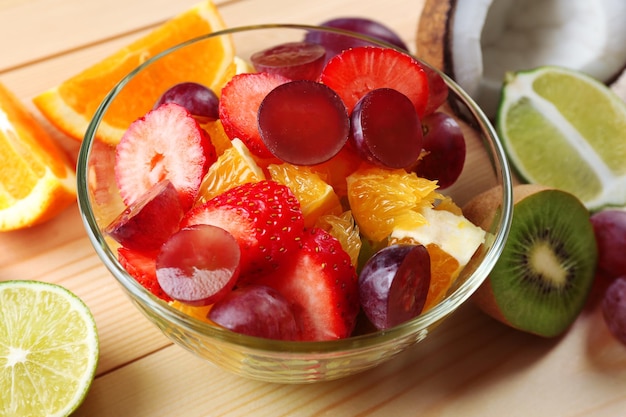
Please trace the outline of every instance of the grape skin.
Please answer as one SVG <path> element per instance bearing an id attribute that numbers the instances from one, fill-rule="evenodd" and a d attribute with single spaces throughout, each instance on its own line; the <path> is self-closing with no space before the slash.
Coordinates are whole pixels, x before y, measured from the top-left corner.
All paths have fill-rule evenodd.
<path id="1" fill-rule="evenodd" d="M 201 84 L 193 82 L 183 82 L 174 85 L 164 92 L 154 105 L 154 109 L 165 103 L 173 102 L 184 107 L 197 119 L 202 122 L 213 121 L 219 118 L 218 112 L 219 100 L 216 94 L 209 88 Z"/>
<path id="2" fill-rule="evenodd" d="M 593 226 L 597 244 L 599 257 L 598 262 L 598 267 L 607 277 L 612 278 L 626 275 L 626 257 L 623 256 L 626 251 L 626 211 L 614 209 L 607 209 L 602 211 L 594 213 L 590 219 Z"/>
<path id="3" fill-rule="evenodd" d="M 626 276 L 622 276 L 617 278 L 610 284 L 605 293 L 602 303 L 602 311 L 605 322 L 610 331 L 621 343 L 626 344 Z"/>
<path id="4" fill-rule="evenodd" d="M 276 73 L 290 79 L 295 80 L 307 79 L 308 80 L 316 80 L 321 72 L 325 61 L 326 50 L 322 45 L 302 41 L 304 42 L 291 42 L 277 45 L 257 52 L 250 56 L 250 60 L 257 72 L 263 72 Z"/>

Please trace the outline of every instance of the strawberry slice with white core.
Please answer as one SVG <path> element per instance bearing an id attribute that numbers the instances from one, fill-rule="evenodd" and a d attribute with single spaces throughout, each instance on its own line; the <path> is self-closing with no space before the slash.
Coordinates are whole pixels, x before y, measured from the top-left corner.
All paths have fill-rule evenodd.
<path id="1" fill-rule="evenodd" d="M 134 250 L 123 247 L 118 247 L 118 260 L 127 273 L 131 276 L 141 285 L 146 289 L 159 298 L 168 302 L 173 300 L 163 291 L 158 282 L 156 275 L 156 259 L 157 251 L 147 252 Z"/>
<path id="2" fill-rule="evenodd" d="M 251 153 L 261 158 L 269 158 L 274 157 L 262 140 L 258 128 L 257 115 L 260 104 L 270 91 L 276 87 L 292 80 L 278 74 L 261 72 L 257 73 L 247 73 L 235 75 L 222 89 L 219 105 L 219 116 L 226 134 L 231 140 L 237 138 L 243 141 Z"/>
<path id="3" fill-rule="evenodd" d="M 185 108 L 175 103 L 166 103 L 132 123 L 123 136 L 116 148 L 115 176 L 122 199 L 128 206 L 160 181 L 168 179 L 178 191 L 183 209 L 189 209 L 196 198 L 201 182 L 209 167 L 216 159 L 216 153 L 209 136 Z"/>
<path id="4" fill-rule="evenodd" d="M 421 64 L 411 56 L 393 49 L 387 48 L 363 46 L 346 50 L 332 58 L 327 64 L 320 75 L 320 81 L 335 91 L 343 100 L 350 114 L 357 102 L 370 91 L 380 88 L 389 88 L 397 90 L 409 98 L 420 116 L 424 115 L 427 106 L 429 91 L 428 77 Z"/>
<path id="5" fill-rule="evenodd" d="M 359 308 L 357 276 L 349 255 L 343 250 L 339 241 L 323 229 L 313 228 L 302 236 L 300 249 L 286 260 L 276 272 L 257 278 L 255 283 L 269 286 L 277 290 L 290 302 L 300 329 L 302 340 L 314 341 L 333 340 L 349 337 L 354 329 Z"/>

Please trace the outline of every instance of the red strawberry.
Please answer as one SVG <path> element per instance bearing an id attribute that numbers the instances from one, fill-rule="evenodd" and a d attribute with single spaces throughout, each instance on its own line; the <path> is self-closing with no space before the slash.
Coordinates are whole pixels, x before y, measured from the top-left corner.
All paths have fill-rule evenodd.
<path id="1" fill-rule="evenodd" d="M 216 153 L 208 135 L 185 108 L 173 103 L 167 103 L 148 113 L 131 124 L 123 136 L 116 149 L 115 175 L 120 193 L 126 205 L 130 205 L 157 183 L 168 178 L 178 191 L 182 205 L 185 210 L 191 207 L 196 197 L 202 180 L 209 167 L 216 159 Z"/>
<path id="2" fill-rule="evenodd" d="M 343 249 L 339 241 L 323 229 L 312 228 L 302 237 L 300 250 L 295 253 L 275 272 L 258 278 L 255 283 L 264 284 L 277 290 L 290 302 L 299 325 L 302 340 L 331 340 L 348 337 L 353 331 L 359 309 L 357 275 L 349 256 Z"/>
<path id="3" fill-rule="evenodd" d="M 273 156 L 263 142 L 260 135 L 257 124 L 257 115 L 260 104 L 267 94 L 277 86 L 290 81 L 288 78 L 275 74 L 260 72 L 239 74 L 233 77 L 222 89 L 219 105 L 219 116 L 225 132 L 231 139 L 238 138 L 243 141 L 250 151 L 257 156 L 263 158 L 269 158 Z"/>
<path id="4" fill-rule="evenodd" d="M 120 247 L 118 250 L 118 259 L 123 268 L 140 284 L 154 295 L 168 302 L 172 300 L 162 289 L 159 284 L 156 277 L 156 260 L 157 252 L 142 252 Z"/>
<path id="5" fill-rule="evenodd" d="M 220 227 L 231 233 L 239 243 L 241 250 L 241 279 L 245 280 L 245 275 L 273 270 L 281 263 L 285 256 L 297 248 L 297 240 L 303 232 L 304 224 L 299 202 L 288 187 L 273 181 L 262 181 L 255 183 L 248 183 L 233 188 L 190 210 L 181 221 L 181 228 L 196 224 L 208 224 Z"/>
<path id="6" fill-rule="evenodd" d="M 345 50 L 331 59 L 325 67 L 320 76 L 320 81 L 335 91 L 343 100 L 350 113 L 358 101 L 367 93 L 378 88 L 392 88 L 406 95 L 413 103 L 420 117 L 424 114 L 428 100 L 428 77 L 420 63 L 407 54 L 388 48 L 365 46 Z"/>
<path id="7" fill-rule="evenodd" d="M 107 226 L 105 232 L 126 248 L 145 251 L 158 249 L 172 234 L 178 230 L 178 226 L 184 214 L 177 191 L 169 180 L 163 180 L 152 187 L 142 196 L 125 209 L 116 219 Z"/>

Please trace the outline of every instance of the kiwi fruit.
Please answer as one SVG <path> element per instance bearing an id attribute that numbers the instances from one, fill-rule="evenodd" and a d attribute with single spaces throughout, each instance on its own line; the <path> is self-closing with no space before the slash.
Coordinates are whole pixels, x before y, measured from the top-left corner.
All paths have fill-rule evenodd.
<path id="1" fill-rule="evenodd" d="M 530 184 L 515 185 L 513 192 L 514 207 L 511 228 L 502 253 L 488 277 L 473 297 L 477 305 L 488 314 L 500 321 L 519 330 L 545 337 L 555 337 L 565 332 L 581 312 L 592 287 L 598 256 L 595 238 L 589 212 L 577 197 L 564 191 Z M 495 188 L 476 196 L 463 207 L 463 212 L 468 219 L 488 230 L 501 199 L 501 191 Z"/>

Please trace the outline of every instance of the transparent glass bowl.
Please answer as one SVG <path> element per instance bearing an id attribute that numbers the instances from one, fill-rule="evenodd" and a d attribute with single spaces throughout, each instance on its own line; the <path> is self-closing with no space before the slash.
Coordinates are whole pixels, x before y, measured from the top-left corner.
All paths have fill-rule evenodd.
<path id="1" fill-rule="evenodd" d="M 115 149 L 96 140 L 100 123 L 112 104 L 119 99 L 127 83 L 144 69 L 165 56 L 172 56 L 184 49 L 220 36 L 230 36 L 234 43 L 237 56 L 246 60 L 256 51 L 284 42 L 301 40 L 307 32 L 318 30 L 342 35 L 347 32 L 310 26 L 269 24 L 250 27 L 234 28 L 206 35 L 177 46 L 147 61 L 126 76 L 104 99 L 89 126 L 80 150 L 77 167 L 78 183 L 78 200 L 86 231 L 98 255 L 138 309 L 173 341 L 196 355 L 237 374 L 259 380 L 284 383 L 302 383 L 336 379 L 360 372 L 387 361 L 408 347 L 424 339 L 431 331 L 469 298 L 481 284 L 494 265 L 502 249 L 509 229 L 512 213 L 511 175 L 504 153 L 488 120 L 471 99 L 452 81 L 443 75 L 449 87 L 449 107 L 466 128 L 468 155 L 464 170 L 456 184 L 445 190 L 461 206 L 473 196 L 494 186 L 501 186 L 501 203 L 497 219 L 488 232 L 490 236 L 471 265 L 465 268 L 452 291 L 437 305 L 422 315 L 389 330 L 360 335 L 337 341 L 311 342 L 289 342 L 264 339 L 237 334 L 189 317 L 154 296 L 135 281 L 121 266 L 116 257 L 116 244 L 101 232 L 122 209 L 112 166 L 103 172 L 103 166 L 112 159 Z M 363 40 L 372 41 L 369 37 L 358 37 Z M 189 81 L 181 78 L 175 82 Z"/>

